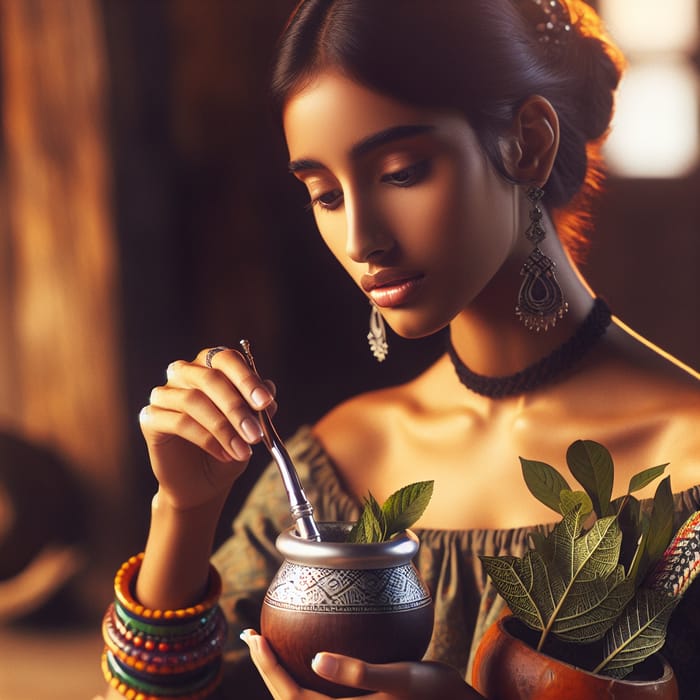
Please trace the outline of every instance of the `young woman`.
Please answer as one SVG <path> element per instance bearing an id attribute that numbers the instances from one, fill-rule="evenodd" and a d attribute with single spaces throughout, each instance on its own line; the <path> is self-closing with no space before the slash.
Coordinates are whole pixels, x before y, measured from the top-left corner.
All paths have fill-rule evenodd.
<path id="1" fill-rule="evenodd" d="M 422 544 L 417 563 L 436 600 L 436 624 L 425 663 L 377 665 L 319 652 L 313 670 L 327 678 L 376 692 L 375 698 L 476 698 L 467 682 L 471 655 L 485 629 L 503 610 L 480 565 L 478 554 L 522 554 L 530 527 L 552 521 L 551 513 L 531 497 L 522 481 L 518 455 L 562 465 L 567 446 L 578 438 L 595 439 L 610 448 L 616 463 L 618 493 L 639 468 L 670 461 L 679 520 L 700 507 L 698 468 L 700 403 L 698 376 L 628 329 L 586 285 L 571 258 L 582 236 L 586 199 L 596 188 L 601 142 L 609 126 L 621 62 L 590 7 L 574 0 L 306 0 L 298 6 L 281 39 L 273 86 L 289 149 L 291 171 L 307 188 L 318 228 L 326 244 L 372 304 L 373 328 L 380 324 L 377 313 L 402 337 L 420 338 L 449 326 L 449 351 L 410 383 L 357 397 L 337 407 L 314 426 L 303 428 L 288 444 L 319 520 L 353 520 L 368 489 L 380 501 L 403 484 L 434 478 L 435 494 L 417 529 Z M 135 598 L 147 608 L 172 609 L 196 605 L 206 594 L 213 537 L 221 508 L 262 435 L 255 411 L 274 408 L 274 388 L 253 374 L 238 351 L 215 348 L 169 366 L 166 385 L 155 388 L 140 420 L 159 488 L 153 503 L 151 528 L 142 562 L 129 567 L 125 577 L 136 577 Z M 279 562 L 273 539 L 289 523 L 285 496 L 274 466 L 257 483 L 235 526 L 234 535 L 213 558 L 224 582 L 221 603 L 234 634 L 256 626 L 261 598 Z M 280 667 L 264 638 L 248 629 L 242 636 L 268 690 L 278 699 L 324 697 L 299 687 Z M 231 647 L 231 677 L 221 696 L 259 697 L 244 681 L 249 652 Z M 700 637 L 683 629 L 678 632 L 687 649 Z M 683 683 L 682 658 L 671 659 Z M 373 346 L 381 356 L 379 331 Z"/>

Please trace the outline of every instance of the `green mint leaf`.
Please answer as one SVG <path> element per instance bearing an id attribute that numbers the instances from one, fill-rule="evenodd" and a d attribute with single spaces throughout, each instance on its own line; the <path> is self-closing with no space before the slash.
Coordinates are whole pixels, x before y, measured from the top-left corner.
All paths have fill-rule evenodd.
<path id="1" fill-rule="evenodd" d="M 400 489 L 387 498 L 382 508 L 386 523 L 387 537 L 410 527 L 419 519 L 425 510 L 432 496 L 434 480 L 413 483 Z"/>
<path id="2" fill-rule="evenodd" d="M 562 490 L 571 490 L 563 476 L 553 467 L 543 462 L 525 459 L 521 457 L 520 460 L 524 479 L 528 488 L 535 498 L 556 512 L 561 514 L 560 497 Z"/>
<path id="3" fill-rule="evenodd" d="M 391 495 L 382 506 L 369 494 L 360 517 L 347 536 L 346 541 L 353 543 L 371 543 L 384 542 L 397 533 L 410 527 L 420 518 L 427 506 L 433 494 L 434 480 L 413 483 L 400 489 Z"/>
<path id="4" fill-rule="evenodd" d="M 378 503 L 371 493 L 369 494 L 360 517 L 347 536 L 347 542 L 354 543 L 373 543 L 385 541 L 387 532 L 387 524 L 382 510 Z"/>
<path id="5" fill-rule="evenodd" d="M 614 466 L 612 458 L 609 452 L 602 444 L 589 440 L 578 440 L 568 448 L 566 456 L 567 463 L 572 474 L 583 487 L 590 497 L 595 511 L 598 517 L 604 517 L 611 514 L 610 503 L 613 485 Z"/>

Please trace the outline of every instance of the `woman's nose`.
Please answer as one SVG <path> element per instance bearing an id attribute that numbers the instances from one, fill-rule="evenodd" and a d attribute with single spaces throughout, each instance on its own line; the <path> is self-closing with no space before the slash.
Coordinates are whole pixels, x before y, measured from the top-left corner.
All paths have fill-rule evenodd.
<path id="1" fill-rule="evenodd" d="M 369 202 L 350 202 L 346 202 L 346 253 L 354 262 L 365 262 L 371 258 L 384 254 L 394 246 L 394 240 L 381 216 Z"/>

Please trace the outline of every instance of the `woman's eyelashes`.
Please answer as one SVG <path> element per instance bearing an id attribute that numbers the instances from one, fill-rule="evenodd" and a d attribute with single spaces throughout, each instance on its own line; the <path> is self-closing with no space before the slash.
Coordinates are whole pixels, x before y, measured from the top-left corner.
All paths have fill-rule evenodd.
<path id="1" fill-rule="evenodd" d="M 381 182 L 391 184 L 398 187 L 410 187 L 423 181 L 430 171 L 430 161 L 426 159 L 415 163 L 401 169 L 384 174 L 380 179 Z"/>
<path id="2" fill-rule="evenodd" d="M 378 179 L 381 183 L 403 188 L 407 188 L 418 184 L 424 180 L 430 173 L 430 160 L 426 159 L 402 168 L 384 174 Z M 337 188 L 333 188 L 316 196 L 307 204 L 307 208 L 310 209 L 316 206 L 326 210 L 334 210 L 342 204 L 343 198 L 343 194 L 341 190 Z"/>
<path id="3" fill-rule="evenodd" d="M 333 189 L 312 198 L 310 202 L 306 206 L 307 209 L 311 209 L 315 206 L 328 210 L 332 210 L 338 207 L 342 201 L 342 191 L 338 189 Z"/>

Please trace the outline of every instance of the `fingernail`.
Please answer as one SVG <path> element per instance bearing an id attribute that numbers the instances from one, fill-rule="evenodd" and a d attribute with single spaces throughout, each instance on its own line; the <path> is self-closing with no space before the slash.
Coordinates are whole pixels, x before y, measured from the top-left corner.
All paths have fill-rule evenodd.
<path id="1" fill-rule="evenodd" d="M 241 427 L 247 439 L 252 442 L 256 442 L 261 439 L 263 435 L 261 427 L 257 420 L 247 417 L 241 423 Z"/>
<path id="2" fill-rule="evenodd" d="M 339 665 L 338 660 L 334 657 L 322 652 L 318 652 L 314 657 L 311 664 L 313 670 L 320 675 L 328 677 L 336 675 Z"/>
<path id="3" fill-rule="evenodd" d="M 249 445 L 240 438 L 236 437 L 231 440 L 230 445 L 232 450 L 234 454 L 237 459 L 243 461 L 248 459 L 252 455 L 252 451 Z"/>
<path id="4" fill-rule="evenodd" d="M 259 651 L 259 637 L 256 632 L 252 629 L 244 629 L 240 634 L 241 640 L 254 652 Z"/>
<path id="5" fill-rule="evenodd" d="M 254 405 L 261 408 L 266 405 L 271 401 L 272 397 L 270 393 L 265 389 L 261 387 L 257 387 L 251 394 L 251 399 Z"/>

